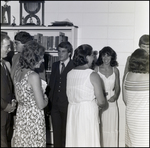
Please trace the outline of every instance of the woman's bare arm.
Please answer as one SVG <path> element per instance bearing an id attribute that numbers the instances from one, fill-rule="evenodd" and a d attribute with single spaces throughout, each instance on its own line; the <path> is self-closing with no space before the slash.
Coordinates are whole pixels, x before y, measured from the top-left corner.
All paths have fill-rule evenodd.
<path id="1" fill-rule="evenodd" d="M 90 76 L 90 78 L 91 82 L 94 87 L 94 93 L 96 97 L 98 104 L 98 106 L 102 107 L 101 108 L 105 107 L 106 103 L 107 102 L 105 97 L 104 94 L 104 89 L 102 83 L 102 81 L 99 75 L 95 72 L 93 72 Z"/>
<path id="2" fill-rule="evenodd" d="M 35 98 L 35 100 L 37 104 L 37 106 L 41 109 L 42 109 L 47 106 L 48 100 L 47 96 L 44 94 L 43 94 L 41 86 L 41 82 L 40 78 L 38 74 L 34 72 L 35 73 L 31 73 L 29 76 L 28 83 L 32 86 Z"/>

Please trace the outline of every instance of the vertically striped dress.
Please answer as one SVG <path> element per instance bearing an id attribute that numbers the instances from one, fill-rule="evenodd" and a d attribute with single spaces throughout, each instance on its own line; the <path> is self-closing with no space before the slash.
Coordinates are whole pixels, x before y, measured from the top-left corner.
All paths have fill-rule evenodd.
<path id="1" fill-rule="evenodd" d="M 126 127 L 125 140 L 125 144 L 129 147 L 148 147 L 149 145 L 149 81 L 144 81 L 138 82 L 132 81 L 128 81 L 125 79 L 124 85 L 125 89 L 126 105 Z"/>
<path id="2" fill-rule="evenodd" d="M 81 70 L 73 69 L 68 73 L 67 78 L 67 94 L 69 103 L 68 108 L 67 118 L 66 133 L 66 147 L 101 147 L 100 145 L 100 141 L 99 122 L 98 105 L 97 105 L 94 93 L 94 88 L 90 80 L 90 76 L 93 71 L 94 70 L 89 69 Z"/>

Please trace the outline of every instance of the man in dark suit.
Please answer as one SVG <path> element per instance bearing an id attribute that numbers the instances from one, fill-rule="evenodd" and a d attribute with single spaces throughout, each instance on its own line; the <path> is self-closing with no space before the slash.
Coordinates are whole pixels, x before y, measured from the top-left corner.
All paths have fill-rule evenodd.
<path id="1" fill-rule="evenodd" d="M 9 71 L 6 65 L 4 60 L 2 59 L 6 57 L 8 52 L 9 52 L 10 48 L 10 37 L 5 34 L 1 33 L 1 147 L 10 147 L 9 143 L 8 145 L 8 140 L 10 129 L 11 118 L 11 114 L 10 113 L 14 111 L 16 108 L 16 104 L 14 101 L 12 104 L 13 94 L 13 87 Z"/>
<path id="2" fill-rule="evenodd" d="M 67 110 L 68 104 L 68 99 L 66 93 L 66 82 L 67 74 L 70 70 L 74 68 L 73 62 L 72 62 L 71 58 L 73 50 L 72 45 L 68 42 L 61 42 L 58 46 L 57 48 L 58 52 L 59 61 L 53 63 L 52 68 L 49 85 L 50 89 L 49 100 L 50 98 L 51 110 L 51 115 L 53 131 L 54 147 L 65 147 L 66 129 Z"/>

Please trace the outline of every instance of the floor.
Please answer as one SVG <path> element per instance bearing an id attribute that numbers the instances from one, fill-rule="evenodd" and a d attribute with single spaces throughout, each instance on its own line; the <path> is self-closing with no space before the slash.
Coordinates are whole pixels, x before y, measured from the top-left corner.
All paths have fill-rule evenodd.
<path id="1" fill-rule="evenodd" d="M 51 144 L 46 144 L 46 147 L 53 147 L 53 145 Z"/>
<path id="2" fill-rule="evenodd" d="M 47 142 L 46 147 L 53 147 L 53 141 L 52 137 L 52 133 L 49 129 L 47 130 L 46 131 L 46 144 Z"/>

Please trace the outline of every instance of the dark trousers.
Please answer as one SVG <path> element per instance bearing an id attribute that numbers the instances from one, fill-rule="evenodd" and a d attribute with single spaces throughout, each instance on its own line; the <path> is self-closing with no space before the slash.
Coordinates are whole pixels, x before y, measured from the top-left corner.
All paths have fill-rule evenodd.
<path id="1" fill-rule="evenodd" d="M 1 125 L 1 147 L 11 147 L 11 143 L 12 133 L 13 128 L 12 125 L 13 127 L 12 123 L 12 119 L 11 121 L 12 117 L 11 115 L 8 115 L 6 119 L 4 120 L 6 120 L 6 124 L 5 125 Z"/>
<path id="2" fill-rule="evenodd" d="M 66 128 L 67 112 L 67 107 L 64 107 L 52 106 L 51 115 L 52 123 L 53 131 L 54 147 L 65 147 L 66 133 Z"/>

